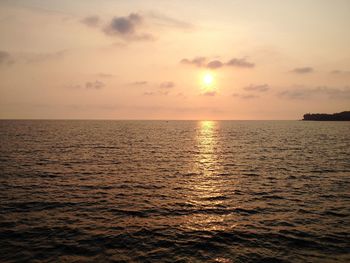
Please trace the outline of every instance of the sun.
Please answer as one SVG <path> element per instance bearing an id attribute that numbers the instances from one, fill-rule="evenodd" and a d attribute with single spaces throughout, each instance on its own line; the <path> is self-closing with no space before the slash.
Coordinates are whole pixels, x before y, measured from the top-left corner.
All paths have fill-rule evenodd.
<path id="1" fill-rule="evenodd" d="M 213 75 L 210 73 L 205 73 L 203 77 L 202 81 L 205 86 L 209 87 L 213 85 L 214 79 Z"/>
<path id="2" fill-rule="evenodd" d="M 216 86 L 217 84 L 215 78 L 216 78 L 216 74 L 213 74 L 215 73 L 209 71 L 205 71 L 200 74 L 200 76 L 199 80 L 201 84 L 200 86 L 201 94 L 212 94 L 216 93 L 217 88 Z"/>

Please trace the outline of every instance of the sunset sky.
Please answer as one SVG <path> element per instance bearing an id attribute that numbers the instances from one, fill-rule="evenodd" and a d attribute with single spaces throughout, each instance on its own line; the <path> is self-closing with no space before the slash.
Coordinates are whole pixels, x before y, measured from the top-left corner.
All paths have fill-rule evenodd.
<path id="1" fill-rule="evenodd" d="M 174 1 L 156 0 L 0 0 L 0 78 L 0 118 L 41 119 L 263 119 L 300 119 L 304 113 L 311 112 L 331 113 L 350 109 L 350 0 L 344 0 L 196 0 L 180 0 Z"/>

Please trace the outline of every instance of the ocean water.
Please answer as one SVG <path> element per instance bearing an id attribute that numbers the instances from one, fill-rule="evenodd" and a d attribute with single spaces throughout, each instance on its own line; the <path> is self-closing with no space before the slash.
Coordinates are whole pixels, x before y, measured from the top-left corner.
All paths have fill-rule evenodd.
<path id="1" fill-rule="evenodd" d="M 18 121 L 2 120 L 0 127 L 0 262 L 254 262 L 350 262 L 350 122 L 256 121 Z"/>

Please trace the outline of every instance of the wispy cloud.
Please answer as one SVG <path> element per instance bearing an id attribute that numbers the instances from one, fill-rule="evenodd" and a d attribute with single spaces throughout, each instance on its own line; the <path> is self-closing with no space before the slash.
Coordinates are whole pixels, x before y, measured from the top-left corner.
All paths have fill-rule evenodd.
<path id="1" fill-rule="evenodd" d="M 11 54 L 8 52 L 4 51 L 0 51 L 0 65 L 4 65 L 7 66 L 12 65 L 15 61 Z"/>
<path id="2" fill-rule="evenodd" d="M 165 82 L 161 82 L 154 90 L 144 92 L 143 95 L 148 96 L 158 96 L 156 95 L 164 96 L 169 95 L 171 91 L 175 86 L 175 83 L 172 81 L 163 81 Z"/>
<path id="3" fill-rule="evenodd" d="M 350 74 L 350 71 L 348 70 L 333 70 L 329 73 L 336 75 L 346 74 Z"/>
<path id="4" fill-rule="evenodd" d="M 310 67 L 296 67 L 298 68 L 294 68 L 294 69 L 290 71 L 297 74 L 306 74 L 314 72 L 314 68 Z"/>
<path id="5" fill-rule="evenodd" d="M 83 87 L 79 84 L 70 84 L 72 85 L 68 85 L 66 88 L 74 90 L 79 89 L 81 89 Z"/>
<path id="6" fill-rule="evenodd" d="M 161 88 L 159 89 L 170 89 L 175 87 L 175 83 L 171 81 L 165 81 L 167 82 L 162 82 L 159 87 Z"/>
<path id="7" fill-rule="evenodd" d="M 105 87 L 106 85 L 102 81 L 96 80 L 97 81 L 92 81 L 84 82 L 86 83 L 82 85 L 80 84 L 76 84 L 68 85 L 67 88 L 75 90 L 85 88 L 83 89 L 90 90 L 99 90 Z"/>
<path id="8" fill-rule="evenodd" d="M 216 96 L 217 94 L 217 92 L 215 91 L 207 91 L 203 93 L 200 95 L 207 96 Z"/>
<path id="9" fill-rule="evenodd" d="M 66 54 L 67 54 L 68 50 L 62 50 L 58 51 L 49 53 L 32 53 L 24 54 L 22 55 L 23 56 L 27 63 L 39 63 L 44 62 L 50 60 L 54 60 L 63 58 Z"/>
<path id="10" fill-rule="evenodd" d="M 12 54 L 8 52 L 4 51 L 0 51 L 0 65 L 4 65 L 9 66 L 15 63 L 30 63 L 28 64 L 34 63 L 38 63 L 45 62 L 49 60 L 55 60 L 60 59 L 64 57 L 68 51 L 69 50 L 61 50 L 54 52 L 42 53 L 24 52 Z"/>
<path id="11" fill-rule="evenodd" d="M 179 28 L 180 29 L 192 29 L 195 27 L 190 23 L 186 22 L 160 13 L 154 12 L 152 12 L 148 14 L 150 18 L 155 21 L 155 23 L 162 26 Z"/>
<path id="12" fill-rule="evenodd" d="M 233 93 L 232 96 L 235 97 L 247 100 L 258 98 L 259 98 L 259 96 L 252 94 L 243 94 Z"/>
<path id="13" fill-rule="evenodd" d="M 133 81 L 135 82 L 131 82 L 130 85 L 133 86 L 144 86 L 148 84 L 148 81 Z"/>
<path id="14" fill-rule="evenodd" d="M 176 96 L 179 97 L 185 98 L 186 97 L 185 94 L 184 94 L 181 92 L 179 92 L 179 94 L 178 92 Z"/>
<path id="15" fill-rule="evenodd" d="M 266 84 L 255 85 L 251 84 L 250 85 L 243 88 L 244 90 L 249 91 L 264 92 L 268 91 L 270 88 L 270 86 Z"/>
<path id="16" fill-rule="evenodd" d="M 270 86 L 267 84 L 251 84 L 242 88 L 246 92 L 244 93 L 233 93 L 232 96 L 235 97 L 242 99 L 248 100 L 253 99 L 260 98 L 260 96 L 270 90 Z M 260 95 L 257 95 L 258 94 Z"/>
<path id="17" fill-rule="evenodd" d="M 227 62 L 225 63 L 219 60 L 213 60 L 208 62 L 207 58 L 203 56 L 199 56 L 192 59 L 185 58 L 180 61 L 181 64 L 185 64 L 194 66 L 199 67 L 205 67 L 209 69 L 218 69 L 227 66 L 227 67 L 246 68 L 254 68 L 255 64 L 246 60 L 246 58 L 233 58 Z"/>
<path id="18" fill-rule="evenodd" d="M 157 94 L 155 92 L 147 91 L 142 94 L 145 96 L 152 96 Z"/>
<path id="19" fill-rule="evenodd" d="M 114 74 L 104 73 L 97 73 L 96 76 L 100 78 L 112 78 L 116 76 Z"/>
<path id="20" fill-rule="evenodd" d="M 241 68 L 251 68 L 255 67 L 255 64 L 246 60 L 246 58 L 234 58 L 232 59 L 225 64 L 228 66 L 229 66 Z"/>
<path id="21" fill-rule="evenodd" d="M 89 16 L 82 19 L 81 22 L 86 25 L 90 27 L 96 27 L 100 26 L 101 20 L 99 16 L 95 15 L 91 16 Z"/>
<path id="22" fill-rule="evenodd" d="M 280 97 L 285 99 L 300 100 L 308 99 L 318 97 L 323 97 L 331 99 L 340 99 L 338 100 L 347 99 L 345 100 L 350 99 L 350 88 L 349 86 L 341 87 L 333 87 L 325 86 L 311 87 L 295 86 L 297 87 L 292 87 L 283 91 L 279 92 L 277 95 Z"/>
<path id="23" fill-rule="evenodd" d="M 155 91 L 147 91 L 142 94 L 145 96 L 165 96 L 169 95 L 170 92 L 167 90 L 159 90 Z"/>
<path id="24" fill-rule="evenodd" d="M 103 82 L 97 80 L 93 82 L 86 82 L 85 84 L 85 88 L 88 89 L 101 89 L 106 86 L 105 85 Z"/>
<path id="25" fill-rule="evenodd" d="M 241 95 L 241 98 L 246 99 L 252 99 L 259 98 L 259 96 L 250 94 L 246 94 L 248 95 Z"/>

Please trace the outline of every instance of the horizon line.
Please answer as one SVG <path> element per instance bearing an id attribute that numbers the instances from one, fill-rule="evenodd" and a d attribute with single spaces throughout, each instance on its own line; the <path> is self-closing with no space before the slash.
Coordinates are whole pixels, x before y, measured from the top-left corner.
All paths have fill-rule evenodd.
<path id="1" fill-rule="evenodd" d="M 131 119 L 96 119 L 90 118 L 92 119 L 84 118 L 0 118 L 0 121 L 12 120 L 35 121 L 41 121 L 39 120 L 46 121 L 299 121 L 303 119 L 139 119 L 135 119 L 129 118 Z"/>

